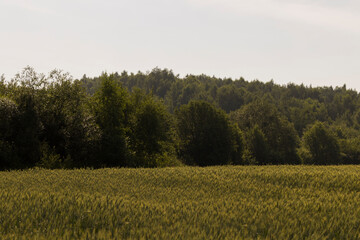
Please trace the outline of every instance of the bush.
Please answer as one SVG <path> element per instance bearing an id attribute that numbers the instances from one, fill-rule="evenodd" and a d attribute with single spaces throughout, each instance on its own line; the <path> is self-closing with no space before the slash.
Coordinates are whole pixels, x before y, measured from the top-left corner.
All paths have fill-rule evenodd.
<path id="1" fill-rule="evenodd" d="M 46 142 L 41 144 L 41 158 L 39 162 L 38 161 L 37 166 L 44 168 L 51 169 L 55 169 L 62 168 L 63 166 L 60 155 L 56 153 L 55 147 L 51 148 Z"/>

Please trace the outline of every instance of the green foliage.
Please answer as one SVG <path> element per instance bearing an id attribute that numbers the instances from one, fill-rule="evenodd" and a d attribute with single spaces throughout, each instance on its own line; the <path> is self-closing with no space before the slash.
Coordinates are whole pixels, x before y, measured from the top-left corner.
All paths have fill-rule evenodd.
<path id="1" fill-rule="evenodd" d="M 183 105 L 187 104 L 192 100 L 205 100 L 209 101 L 209 94 L 208 94 L 203 90 L 203 86 L 201 84 L 198 79 L 197 79 L 193 76 L 187 76 L 185 80 L 183 81 L 176 81 L 171 87 L 167 93 L 165 100 L 169 107 L 171 112 Z"/>
<path id="2" fill-rule="evenodd" d="M 95 93 L 94 100 L 94 109 L 96 116 L 97 122 L 101 128 L 106 131 L 125 127 L 126 116 L 126 112 L 125 110 L 127 106 L 128 96 L 126 90 L 116 83 L 114 79 L 114 75 L 109 75 L 105 73 L 101 77 L 101 86 L 99 90 Z"/>
<path id="3" fill-rule="evenodd" d="M 180 140 L 180 155 L 187 164 L 193 164 L 201 166 L 227 164 L 231 162 L 231 157 L 234 143 L 232 137 L 231 126 L 224 112 L 215 108 L 215 107 L 208 103 L 203 101 L 193 101 L 186 105 L 182 106 L 176 113 L 177 121 L 177 129 Z"/>
<path id="4" fill-rule="evenodd" d="M 16 129 L 16 133 L 15 144 L 17 148 L 18 155 L 24 167 L 31 167 L 35 165 L 39 161 L 40 157 L 40 143 L 39 136 L 41 129 L 41 124 L 38 112 L 36 108 L 35 96 L 29 93 L 25 92 L 19 96 L 18 101 L 19 116 Z"/>
<path id="5" fill-rule="evenodd" d="M 339 144 L 341 152 L 341 163 L 346 164 L 360 164 L 360 137 L 355 137 L 357 138 L 340 139 L 339 142 Z"/>
<path id="6" fill-rule="evenodd" d="M 265 83 L 257 80 L 248 82 L 242 78 L 236 79 L 223 79 L 201 75 L 190 75 L 180 78 L 167 69 L 160 69 L 156 68 L 146 74 L 139 72 L 135 74 L 124 72 L 120 74 L 114 73 L 115 80 L 120 82 L 130 90 L 136 87 L 142 89 L 147 93 L 153 93 L 154 95 L 165 99 L 165 102 L 171 112 L 182 105 L 187 103 L 192 100 L 204 100 L 219 106 L 228 112 L 236 109 L 257 99 L 271 99 L 271 101 L 278 109 L 283 114 L 292 122 L 300 135 L 302 135 L 302 130 L 309 124 L 313 124 L 316 120 L 328 122 L 348 116 L 353 117 L 360 104 L 359 94 L 355 91 L 350 89 L 346 89 L 346 86 L 333 88 L 331 87 L 319 87 L 315 88 L 302 85 L 289 84 L 286 86 L 281 86 L 276 84 L 272 81 Z M 99 85 L 100 78 L 90 79 L 86 77 L 82 80 L 89 93 L 93 93 L 94 89 Z M 350 121 L 349 124 L 353 125 L 354 123 Z"/>
<path id="7" fill-rule="evenodd" d="M 114 75 L 108 75 L 104 73 L 101 78 L 101 87 L 95 94 L 93 98 L 93 110 L 96 120 L 96 122 L 102 132 L 100 146 L 99 156 L 101 159 L 100 165 L 105 166 L 125 166 L 127 157 L 128 156 L 126 139 L 127 125 L 129 118 L 127 114 L 128 105 L 128 96 L 126 90 L 114 81 Z"/>
<path id="8" fill-rule="evenodd" d="M 19 159 L 17 149 L 14 143 L 15 142 L 17 133 L 16 134 L 17 123 L 19 118 L 20 112 L 19 114 L 18 106 L 14 102 L 9 99 L 0 96 L 0 170 L 9 169 L 13 168 L 18 167 L 19 163 Z"/>
<path id="9" fill-rule="evenodd" d="M 299 148 L 299 139 L 317 120 L 325 123 L 338 139 L 340 155 L 336 163 L 356 164 L 360 162 L 360 119 L 360 98 L 356 91 L 343 87 L 315 87 L 291 84 L 280 86 L 271 81 L 266 83 L 256 80 L 249 83 L 243 79 L 217 78 L 204 75 L 187 75 L 181 78 L 170 70 L 156 68 L 149 72 L 104 74 L 100 77 L 90 78 L 85 75 L 81 80 L 73 80 L 70 75 L 59 70 L 55 70 L 46 75 L 35 72 L 33 68 L 27 67 L 8 82 L 4 77 L 0 75 L 0 114 L 0 137 L 2 153 L 3 168 L 25 168 L 35 166 L 81 167 L 134 166 L 153 167 L 179 164 L 178 157 L 189 164 L 207 165 L 224 164 L 299 164 L 301 156 L 304 162 L 313 163 L 312 153 L 303 141 Z M 229 124 L 225 113 L 218 110 L 200 111 L 193 116 L 182 115 L 181 110 L 189 107 L 193 101 L 206 103 L 220 108 L 228 113 L 233 122 Z M 55 157 L 57 163 L 43 164 L 51 161 L 52 157 L 44 157 L 44 152 Z M 185 133 L 179 130 L 180 125 L 185 130 L 185 126 L 194 129 Z M 49 151 L 44 150 L 43 144 L 48 146 Z M 197 135 L 192 139 L 188 137 Z"/>
<path id="10" fill-rule="evenodd" d="M 165 163 L 171 164 L 171 158 L 175 158 L 174 137 L 174 127 L 172 116 L 168 113 L 164 104 L 150 96 L 137 91 L 132 94 L 132 101 L 135 105 L 134 107 L 135 111 L 131 125 L 130 148 L 135 156 L 134 166 L 141 167 L 150 167 L 165 166 Z"/>
<path id="11" fill-rule="evenodd" d="M 255 126 L 251 128 L 246 132 L 245 137 L 246 141 L 244 156 L 244 160 L 246 164 L 258 164 L 262 165 L 271 163 L 270 162 L 269 149 L 266 138 L 264 134 L 260 128 L 256 124 Z"/>
<path id="12" fill-rule="evenodd" d="M 162 98 L 164 98 L 167 92 L 175 81 L 176 77 L 171 70 L 155 68 L 149 74 L 146 80 L 146 88 L 150 90 L 151 92 L 152 93 L 157 95 Z"/>
<path id="13" fill-rule="evenodd" d="M 304 163 L 311 164 L 323 164 L 321 165 L 335 164 L 339 163 L 340 155 L 340 149 L 338 141 L 336 137 L 328 130 L 326 128 L 324 124 L 320 122 L 317 122 L 310 128 L 304 133 L 303 139 L 303 143 L 305 148 L 309 153 L 311 157 Z"/>
<path id="14" fill-rule="evenodd" d="M 217 89 L 217 101 L 220 107 L 228 113 L 235 110 L 240 108 L 243 105 L 244 101 L 243 97 L 244 93 L 242 92 L 245 91 L 238 88 L 237 88 L 233 85 L 225 85 Z"/>
<path id="15" fill-rule="evenodd" d="M 343 123 L 336 123 L 331 126 L 329 130 L 331 131 L 338 140 L 338 141 L 340 148 L 340 155 L 341 159 L 339 162 L 343 164 L 359 164 L 360 162 L 360 134 L 359 130 L 347 126 Z"/>
<path id="16" fill-rule="evenodd" d="M 308 87 L 303 85 L 296 85 L 291 83 L 286 86 L 277 85 L 272 81 L 265 83 L 257 80 L 248 82 L 242 78 L 236 79 L 223 79 L 201 75 L 188 75 L 181 78 L 166 69 L 162 70 L 157 68 L 150 72 L 131 74 L 124 72 L 120 75 L 115 73 L 116 82 L 120 82 L 130 90 L 137 87 L 148 93 L 152 92 L 156 96 L 163 98 L 166 105 L 171 113 L 181 106 L 187 104 L 192 100 L 203 100 L 220 107 L 227 112 L 233 111 L 237 112 L 240 108 L 245 109 L 245 105 L 251 104 L 260 105 L 255 102 L 260 99 L 271 106 L 269 111 L 258 109 L 265 114 L 259 113 L 255 123 L 245 127 L 240 125 L 241 131 L 246 132 L 256 123 L 267 138 L 270 163 L 300 163 L 297 152 L 298 138 L 302 136 L 307 127 L 318 121 L 324 122 L 330 125 L 341 123 L 352 129 L 360 129 L 358 120 L 360 101 L 359 95 L 355 90 L 347 89 L 345 85 L 341 87 Z M 342 152 L 344 162 L 357 162 L 352 158 L 356 158 L 354 140 L 341 139 L 341 149 L 350 153 Z M 90 79 L 86 78 L 86 83 L 94 87 L 98 83 L 99 78 Z M 280 127 L 279 134 L 274 130 Z M 269 127 L 265 125 L 272 122 Z M 272 112 L 276 112 L 275 117 Z M 294 127 L 297 132 L 293 131 Z"/>
<path id="17" fill-rule="evenodd" d="M 41 101 L 39 107 L 40 116 L 43 127 L 41 138 L 42 142 L 47 142 L 51 149 L 55 149 L 55 153 L 59 155 L 62 162 L 72 162 L 71 166 L 78 167 L 93 166 L 96 160 L 95 153 L 97 150 L 97 143 L 100 137 L 100 133 L 94 118 L 87 107 L 88 99 L 79 81 L 73 81 L 71 77 L 66 73 L 55 70 L 50 73 L 47 79 L 47 84 L 45 94 L 40 95 Z"/>
<path id="18" fill-rule="evenodd" d="M 40 167 L 48 169 L 56 169 L 61 168 L 65 165 L 62 162 L 61 156 L 60 155 L 56 153 L 55 147 L 51 148 L 50 147 L 46 142 L 45 142 L 41 144 L 41 158 L 39 162 L 37 164 L 38 167 Z"/>
<path id="19" fill-rule="evenodd" d="M 67 161 L 72 162 L 71 166 L 81 167 L 94 165 L 94 153 L 96 150 L 96 142 L 99 137 L 99 134 L 93 118 L 87 108 L 88 100 L 85 92 L 79 81 L 73 81 L 70 75 L 57 70 L 52 71 L 48 76 L 41 74 L 37 74 L 32 68 L 27 67 L 10 82 L 6 87 L 6 92 L 9 97 L 15 100 L 19 112 L 16 124 L 13 128 L 14 133 L 13 140 L 16 147 L 16 151 L 21 160 L 22 166 L 18 167 L 30 167 L 40 164 L 41 158 L 41 146 L 40 142 L 45 142 L 61 157 L 61 161 Z"/>
<path id="20" fill-rule="evenodd" d="M 20 164 L 19 165 L 20 160 L 17 154 L 16 148 L 13 142 L 8 141 L 0 139 L 0 170 L 4 170 L 18 168 Z"/>
<path id="21" fill-rule="evenodd" d="M 318 100 L 314 100 L 310 98 L 304 99 L 306 100 L 292 98 L 291 100 L 287 101 L 284 106 L 286 114 L 289 118 L 289 120 L 293 123 L 295 128 L 298 132 L 301 137 L 304 129 L 309 125 L 311 125 L 317 121 L 325 121 L 329 119 L 326 107 L 324 103 L 320 103 Z"/>
<path id="22" fill-rule="evenodd" d="M 7 86 L 4 75 L 2 75 L 4 74 L 0 75 L 0 96 L 2 96 L 6 94 Z"/>
<path id="23" fill-rule="evenodd" d="M 15 102 L 9 99 L 4 97 L 0 97 L 0 138 L 4 140 L 14 140 L 13 137 L 15 133 L 15 129 L 17 120 L 19 117 L 19 111 L 18 107 Z"/>
<path id="24" fill-rule="evenodd" d="M 232 150 L 231 161 L 230 163 L 234 165 L 244 164 L 243 157 L 244 148 L 244 144 L 245 140 L 244 139 L 244 135 L 242 131 L 235 125 L 231 125 L 232 142 Z"/>
<path id="25" fill-rule="evenodd" d="M 250 142 L 246 145 L 251 148 L 247 150 L 247 155 L 253 156 L 259 164 L 284 164 L 286 163 L 293 164 L 300 162 L 296 153 L 296 148 L 298 144 L 298 137 L 292 124 L 287 121 L 277 110 L 274 106 L 264 101 L 257 100 L 230 114 L 230 118 L 245 132 L 247 132 L 247 138 Z M 255 152 L 253 151 L 261 151 L 262 153 L 259 152 L 257 157 L 254 156 Z M 250 135 L 255 134 L 254 137 Z M 259 143 L 260 145 L 256 147 Z"/>

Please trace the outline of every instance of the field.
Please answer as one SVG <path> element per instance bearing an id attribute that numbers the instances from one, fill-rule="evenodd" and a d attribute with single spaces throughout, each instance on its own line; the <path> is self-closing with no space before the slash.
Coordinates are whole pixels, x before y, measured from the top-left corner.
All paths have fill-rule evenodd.
<path id="1" fill-rule="evenodd" d="M 0 172 L 0 239 L 192 239 L 360 239 L 360 166 L 330 166 L 326 167 L 304 166 L 255 166 L 237 167 L 227 166 L 206 168 L 188 167 L 153 169 L 47 170 L 37 169 L 22 171 Z"/>

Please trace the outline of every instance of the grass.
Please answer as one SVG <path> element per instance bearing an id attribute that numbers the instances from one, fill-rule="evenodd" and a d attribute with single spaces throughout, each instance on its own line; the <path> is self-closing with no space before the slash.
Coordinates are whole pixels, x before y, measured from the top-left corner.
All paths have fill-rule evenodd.
<path id="1" fill-rule="evenodd" d="M 192 239 L 360 239 L 360 166 L 329 166 L 325 167 L 309 166 L 255 166 L 237 167 L 227 166 L 206 168 L 188 167 L 153 169 L 46 170 L 34 169 L 23 171 L 0 172 L 0 239 Z"/>

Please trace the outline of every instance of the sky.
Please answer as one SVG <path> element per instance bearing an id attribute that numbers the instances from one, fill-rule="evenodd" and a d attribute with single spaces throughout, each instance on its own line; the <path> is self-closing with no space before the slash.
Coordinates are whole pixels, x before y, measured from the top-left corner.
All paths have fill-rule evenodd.
<path id="1" fill-rule="evenodd" d="M 172 69 L 174 73 L 183 76 L 187 74 L 205 74 L 222 78 L 228 77 L 235 78 L 243 77 L 249 81 L 257 79 L 264 82 L 272 80 L 278 84 L 295 83 L 316 86 L 344 86 L 360 91 L 360 0 L 166 0 L 22 0 L 0 0 L 0 75 L 4 74 L 6 79 L 10 79 L 28 65 L 33 67 L 38 72 L 47 73 L 54 69 L 61 69 L 79 79 L 85 74 L 90 77 L 97 76 L 104 72 L 123 72 L 151 71 L 155 67 Z"/>

